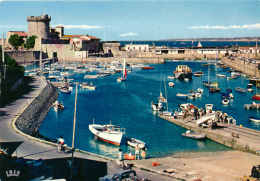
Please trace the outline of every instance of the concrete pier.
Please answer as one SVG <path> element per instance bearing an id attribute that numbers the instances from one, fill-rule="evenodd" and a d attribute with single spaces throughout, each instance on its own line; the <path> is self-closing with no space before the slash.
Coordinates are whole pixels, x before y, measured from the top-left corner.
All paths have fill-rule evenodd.
<path id="1" fill-rule="evenodd" d="M 169 116 L 159 115 L 161 118 L 190 130 L 199 133 L 205 133 L 207 137 L 208 138 L 214 141 L 229 147 L 235 149 L 248 152 L 255 153 L 259 150 L 260 150 L 260 131 L 243 127 L 241 126 L 234 125 L 223 123 L 218 123 L 219 128 L 216 129 L 204 128 L 198 126 L 195 119 L 187 120 L 187 117 L 184 121 L 180 116 L 176 119 L 170 118 Z M 238 137 L 235 136 L 238 135 Z"/>

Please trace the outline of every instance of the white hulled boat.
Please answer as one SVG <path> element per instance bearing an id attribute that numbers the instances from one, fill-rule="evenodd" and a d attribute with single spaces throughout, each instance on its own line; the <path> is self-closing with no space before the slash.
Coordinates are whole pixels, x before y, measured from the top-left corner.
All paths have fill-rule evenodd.
<path id="1" fill-rule="evenodd" d="M 108 143 L 114 144 L 119 146 L 121 143 L 122 138 L 125 133 L 125 128 L 120 128 L 117 126 L 109 124 L 110 125 L 103 125 L 91 124 L 89 125 L 89 129 L 95 136 L 94 140 L 99 139 Z"/>

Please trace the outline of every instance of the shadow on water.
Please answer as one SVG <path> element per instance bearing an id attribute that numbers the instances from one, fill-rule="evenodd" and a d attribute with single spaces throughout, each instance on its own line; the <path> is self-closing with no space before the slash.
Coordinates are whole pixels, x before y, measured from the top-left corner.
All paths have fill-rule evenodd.
<path id="1" fill-rule="evenodd" d="M 6 106 L 6 105 L 10 105 L 15 101 L 24 97 L 24 95 L 25 95 L 32 91 L 37 87 L 31 84 L 35 81 L 35 79 L 34 77 L 26 76 L 23 78 L 23 82 L 21 86 L 14 91 L 13 92 L 9 92 L 5 95 L 1 97 L 0 98 L 0 108 L 2 108 Z M 4 112 L 0 112 L 0 116 L 5 114 Z"/>

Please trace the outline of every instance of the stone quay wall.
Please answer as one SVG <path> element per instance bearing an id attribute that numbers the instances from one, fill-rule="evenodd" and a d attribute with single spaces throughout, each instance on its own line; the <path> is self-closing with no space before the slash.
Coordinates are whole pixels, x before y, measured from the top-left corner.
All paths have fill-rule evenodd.
<path id="1" fill-rule="evenodd" d="M 28 102 L 29 105 L 27 107 L 16 120 L 15 125 L 19 130 L 28 135 L 32 135 L 36 133 L 40 127 L 46 116 L 52 106 L 52 103 L 57 99 L 58 95 L 56 88 L 49 83 L 48 84 L 48 81 L 46 85 L 38 95 L 31 103 Z"/>
<path id="2" fill-rule="evenodd" d="M 238 58 L 237 57 L 233 59 L 229 59 L 225 57 L 225 58 L 222 59 L 222 62 L 229 67 L 234 68 L 232 69 L 238 70 L 242 72 L 248 76 L 249 77 L 255 77 L 259 78 L 260 76 L 260 72 L 256 66 L 256 65 L 249 62 L 244 62 L 246 61 L 241 60 Z"/>

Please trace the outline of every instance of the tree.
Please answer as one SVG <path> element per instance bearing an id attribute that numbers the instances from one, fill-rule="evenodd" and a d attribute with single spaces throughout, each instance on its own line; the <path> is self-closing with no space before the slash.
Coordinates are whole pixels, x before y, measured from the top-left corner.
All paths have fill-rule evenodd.
<path id="1" fill-rule="evenodd" d="M 20 36 L 16 34 L 14 34 L 10 36 L 9 40 L 8 40 L 11 45 L 17 50 L 18 50 L 18 47 L 22 45 L 24 42 L 23 38 Z"/>
<path id="2" fill-rule="evenodd" d="M 34 48 L 35 43 L 35 39 L 38 37 L 35 35 L 31 35 L 33 36 L 28 37 L 26 41 L 26 44 L 23 46 L 28 49 Z"/>

